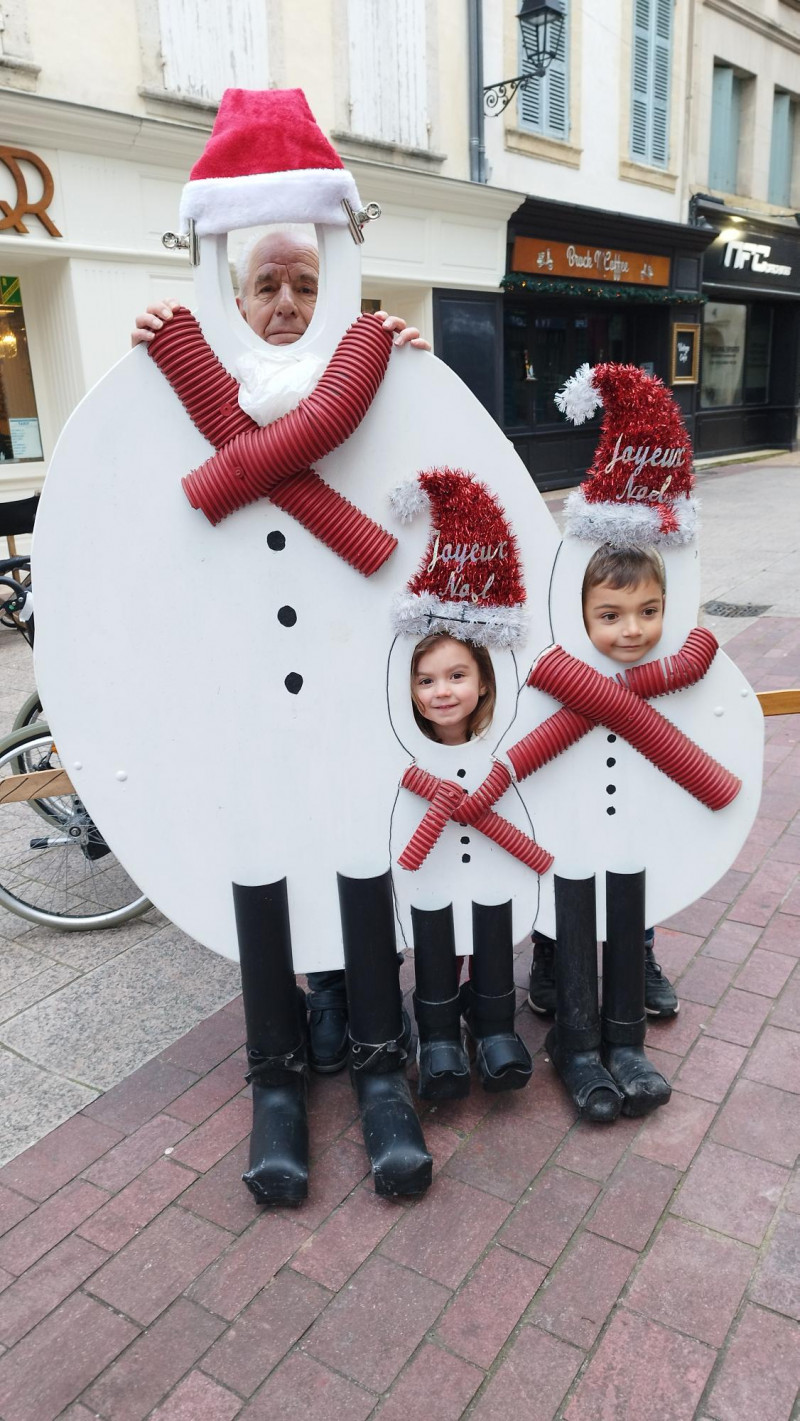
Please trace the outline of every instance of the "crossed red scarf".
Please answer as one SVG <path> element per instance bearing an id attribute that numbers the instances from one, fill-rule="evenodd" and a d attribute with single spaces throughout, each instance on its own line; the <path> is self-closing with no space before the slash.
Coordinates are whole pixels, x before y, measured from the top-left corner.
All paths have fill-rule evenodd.
<path id="1" fill-rule="evenodd" d="M 507 751 L 517 780 L 525 779 L 601 723 L 627 741 L 659 769 L 707 807 L 717 811 L 733 801 L 742 783 L 643 699 L 687 688 L 705 677 L 719 647 L 710 631 L 695 627 L 676 656 L 638 666 L 609 679 L 556 646 L 542 657 L 530 674 L 528 683 L 562 701 L 562 708 Z M 410 766 L 403 775 L 401 786 L 430 800 L 430 807 L 397 862 L 412 872 L 420 867 L 450 821 L 475 828 L 539 873 L 547 871 L 554 857 L 490 808 L 512 784 L 512 776 L 503 763 L 497 762 L 479 789 L 469 796 L 462 787 Z"/>
<path id="2" fill-rule="evenodd" d="M 385 375 L 392 347 L 392 335 L 373 314 L 361 315 L 344 335 L 316 388 L 291 412 L 266 427 L 259 427 L 238 405 L 238 386 L 209 347 L 195 318 L 181 306 L 148 344 L 148 351 L 169 382 L 197 428 L 218 452 L 181 481 L 190 503 L 215 524 L 235 510 L 266 496 L 366 577 L 376 571 L 393 552 L 398 540 L 327 484 L 309 467 L 348 439 L 362 421 Z"/>

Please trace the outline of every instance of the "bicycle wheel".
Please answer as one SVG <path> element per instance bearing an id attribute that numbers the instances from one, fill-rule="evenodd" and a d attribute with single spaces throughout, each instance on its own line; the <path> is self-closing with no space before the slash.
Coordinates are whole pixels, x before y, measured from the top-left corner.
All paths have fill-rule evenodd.
<path id="1" fill-rule="evenodd" d="M 12 730 L 16 731 L 21 728 L 30 726 L 43 718 L 41 701 L 38 691 L 34 691 L 28 696 L 14 720 Z"/>
<path id="2" fill-rule="evenodd" d="M 84 930 L 114 926 L 142 914 L 151 906 L 113 854 L 65 776 L 47 723 L 41 722 L 12 733 L 0 742 L 0 905 L 30 922 L 64 930 Z M 19 775 L 42 774 L 45 778 L 24 784 Z"/>

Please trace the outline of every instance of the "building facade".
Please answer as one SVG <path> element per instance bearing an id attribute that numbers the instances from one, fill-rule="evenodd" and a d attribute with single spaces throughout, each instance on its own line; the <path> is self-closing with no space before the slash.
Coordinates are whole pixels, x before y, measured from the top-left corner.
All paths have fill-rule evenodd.
<path id="1" fill-rule="evenodd" d="M 134 314 L 162 295 L 191 299 L 191 272 L 185 253 L 164 249 L 162 235 L 176 226 L 180 190 L 207 137 L 224 87 L 300 87 L 358 182 L 362 200 L 380 202 L 382 218 L 365 229 L 363 296 L 420 326 L 498 420 L 541 485 L 575 482 L 583 474 L 595 431 L 569 432 L 553 408 L 552 393 L 582 360 L 633 359 L 673 383 L 701 453 L 794 444 L 797 422 L 800 256 L 796 264 L 799 149 L 796 143 L 800 0 L 760 0 L 757 13 L 737 0 L 564 0 L 560 37 L 545 78 L 532 78 L 503 105 L 483 110 L 481 89 L 529 71 L 516 0 L 217 0 L 76 0 L 68 8 L 43 0 L 0 0 L 0 497 L 19 498 L 39 488 L 61 426 L 79 399 L 127 349 Z"/>

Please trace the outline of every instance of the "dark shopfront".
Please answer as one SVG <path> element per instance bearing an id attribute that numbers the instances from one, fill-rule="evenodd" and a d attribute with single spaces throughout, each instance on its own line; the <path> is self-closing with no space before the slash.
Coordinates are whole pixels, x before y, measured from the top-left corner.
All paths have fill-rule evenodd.
<path id="1" fill-rule="evenodd" d="M 719 232 L 705 254 L 703 328 L 698 406 L 694 438 L 697 455 L 727 454 L 756 449 L 795 447 L 800 389 L 800 234 L 796 227 L 756 221 L 729 213 L 721 204 L 699 200 L 696 206 Z"/>
<path id="2" fill-rule="evenodd" d="M 701 317 L 702 254 L 714 233 L 701 229 L 529 199 L 510 221 L 507 272 L 500 295 L 453 292 L 435 292 L 435 350 L 460 374 L 499 422 L 541 489 L 575 484 L 583 478 L 596 446 L 600 416 L 577 429 L 564 420 L 554 404 L 554 393 L 581 364 L 612 360 L 639 364 L 672 384 L 676 323 L 696 330 Z M 697 394 L 696 373 L 693 382 L 684 379 L 674 391 L 692 433 Z"/>

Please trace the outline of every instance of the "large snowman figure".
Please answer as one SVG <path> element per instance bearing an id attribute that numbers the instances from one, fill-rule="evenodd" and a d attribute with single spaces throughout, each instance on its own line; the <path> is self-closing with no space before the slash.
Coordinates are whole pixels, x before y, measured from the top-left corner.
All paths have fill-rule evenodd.
<path id="1" fill-rule="evenodd" d="M 556 399 L 562 410 L 579 423 L 601 405 L 605 410 L 601 437 L 588 478 L 567 500 L 566 533 L 552 572 L 550 611 L 553 644 L 534 663 L 512 735 L 527 726 L 527 734 L 503 747 L 524 799 L 535 807 L 538 836 L 555 857 L 555 872 L 544 879 L 536 927 L 556 941 L 557 1020 L 547 1046 L 579 1110 L 590 1119 L 609 1120 L 617 1113 L 642 1114 L 669 1099 L 669 1086 L 644 1057 L 644 931 L 708 892 L 734 861 L 756 814 L 761 788 L 763 723 L 755 693 L 709 632 L 696 626 L 700 588 L 691 446 L 676 403 L 659 380 L 634 367 L 608 364 L 579 370 Z M 602 1031 L 597 1006 L 596 939 L 604 940 Z M 632 607 L 630 641 L 612 631 Z M 654 642 L 642 628 L 650 614 L 657 615 L 660 634 Z"/>
<path id="2" fill-rule="evenodd" d="M 182 208 L 195 248 L 198 321 L 181 310 L 149 347 L 128 353 L 83 401 L 63 431 L 43 494 L 34 548 L 37 595 L 37 677 L 62 755 L 83 801 L 136 881 L 170 918 L 208 947 L 241 960 L 254 1114 L 248 1186 L 264 1202 L 300 1202 L 307 1188 L 305 1004 L 295 991 L 294 972 L 346 966 L 352 1042 L 351 1066 L 378 1191 L 419 1193 L 430 1181 L 430 1165 L 402 1071 L 407 1051 L 396 970 L 388 824 L 408 755 L 392 732 L 385 697 L 391 595 L 410 578 L 422 554 L 426 530 L 404 527 L 392 512 L 388 491 L 427 466 L 467 466 L 499 493 L 515 525 L 526 524 L 526 581 L 541 603 L 558 537 L 546 509 L 507 440 L 453 373 L 431 356 L 391 349 L 391 338 L 374 316 L 360 316 L 360 200 L 352 178 L 317 127 L 300 91 L 230 91 L 224 95 L 211 138 L 185 190 Z M 260 428 L 238 401 L 240 368 L 268 360 L 271 380 L 282 351 L 266 352 L 234 306 L 225 240 L 230 229 L 274 222 L 315 222 L 320 251 L 321 289 L 308 331 L 284 353 L 287 365 L 307 356 L 319 381 L 291 412 Z M 91 570 L 98 593 L 89 616 L 76 580 L 63 578 L 64 548 Z M 543 642 L 529 642 L 526 665 Z"/>

